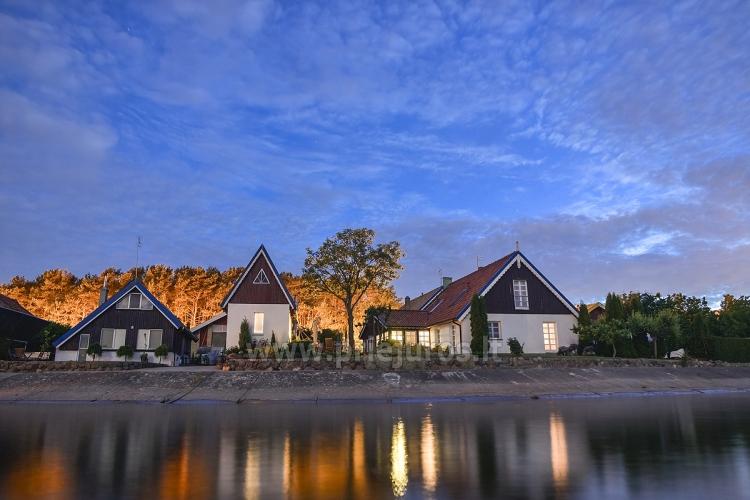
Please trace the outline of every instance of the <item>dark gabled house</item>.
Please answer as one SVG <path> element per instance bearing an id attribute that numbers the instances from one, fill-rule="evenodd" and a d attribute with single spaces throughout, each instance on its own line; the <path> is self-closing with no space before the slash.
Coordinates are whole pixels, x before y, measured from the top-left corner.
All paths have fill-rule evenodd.
<path id="1" fill-rule="evenodd" d="M 519 250 L 501 258 L 459 279 L 443 278 L 441 286 L 413 299 L 406 299 L 402 309 L 386 311 L 370 318 L 363 327 L 360 335 L 367 350 L 372 350 L 381 340 L 392 340 L 411 345 L 421 344 L 427 347 L 448 347 L 459 353 L 468 352 L 471 339 L 470 308 L 473 295 L 485 297 L 489 328 L 490 352 L 508 352 L 507 339 L 514 336 L 523 344 L 526 353 L 556 352 L 560 346 L 576 343 L 577 339 L 572 329 L 577 323 L 578 310 Z"/>
<path id="2" fill-rule="evenodd" d="M 6 339 L 11 347 L 23 347 L 27 351 L 37 351 L 41 348 L 42 338 L 41 331 L 49 322 L 35 316 L 18 303 L 15 299 L 0 294 L 0 338 Z"/>
<path id="3" fill-rule="evenodd" d="M 97 343 L 103 347 L 103 353 L 100 359 L 104 361 L 113 361 L 122 360 L 116 356 L 117 349 L 124 345 L 130 346 L 134 352 L 133 359 L 139 360 L 142 353 L 146 353 L 150 362 L 159 362 L 153 351 L 162 344 L 167 346 L 170 355 L 161 361 L 171 365 L 178 364 L 181 355 L 190 355 L 191 343 L 195 339 L 190 332 L 176 316 L 150 292 L 142 282 L 135 280 L 125 285 L 120 291 L 110 298 L 106 300 L 106 288 L 103 290 L 101 304 L 80 322 L 65 333 L 54 342 L 56 361 L 87 360 L 86 351 L 91 344 Z"/>

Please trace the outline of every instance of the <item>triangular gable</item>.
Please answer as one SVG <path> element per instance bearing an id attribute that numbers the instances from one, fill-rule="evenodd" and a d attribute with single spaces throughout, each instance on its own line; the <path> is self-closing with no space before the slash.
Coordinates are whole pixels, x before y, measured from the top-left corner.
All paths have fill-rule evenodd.
<path id="1" fill-rule="evenodd" d="M 507 271 L 513 265 L 523 264 L 530 270 L 532 274 L 542 282 L 553 294 L 559 300 L 569 309 L 574 316 L 578 317 L 578 311 L 574 305 L 539 271 L 519 250 L 514 255 L 487 284 L 483 289 L 479 295 L 485 296 Z M 457 320 L 462 321 L 470 311 L 470 303 L 464 309 L 459 316 Z"/>
<path id="2" fill-rule="evenodd" d="M 253 284 L 270 284 L 270 282 L 264 270 L 261 268 L 260 270 L 253 281 Z"/>
<path id="3" fill-rule="evenodd" d="M 58 338 L 53 343 L 54 348 L 61 345 L 102 314 L 107 310 L 118 303 L 121 298 L 135 290 L 137 290 L 145 296 L 153 305 L 175 328 L 179 329 L 184 328 L 183 323 L 163 304 L 139 281 L 132 281 L 127 284 L 118 292 L 105 302 L 98 307 L 80 322 Z"/>
<path id="4" fill-rule="evenodd" d="M 220 305 L 221 308 L 226 308 L 230 301 L 247 277 L 253 266 L 259 258 L 263 257 L 269 265 L 271 273 L 280 287 L 287 301 L 292 308 L 296 310 L 296 303 L 287 289 L 267 251 L 263 245 L 261 245 L 240 276 L 235 282 L 231 290 L 222 301 Z"/>

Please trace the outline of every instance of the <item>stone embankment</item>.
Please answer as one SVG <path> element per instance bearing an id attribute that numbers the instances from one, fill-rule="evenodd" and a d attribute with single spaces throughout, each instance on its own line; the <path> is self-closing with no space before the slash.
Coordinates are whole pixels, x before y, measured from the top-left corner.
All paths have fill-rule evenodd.
<path id="1" fill-rule="evenodd" d="M 388 371 L 359 369 L 321 370 L 221 371 L 213 367 L 194 367 L 109 371 L 0 372 L 0 403 L 62 402 L 67 403 L 115 402 L 190 403 L 247 403 L 264 401 L 323 402 L 350 401 L 386 403 L 393 402 L 488 401 L 502 399 L 625 396 L 660 396 L 668 394 L 696 394 L 733 392 L 750 396 L 750 366 L 684 367 L 672 364 L 656 366 L 537 367 L 533 365 L 523 367 Z"/>

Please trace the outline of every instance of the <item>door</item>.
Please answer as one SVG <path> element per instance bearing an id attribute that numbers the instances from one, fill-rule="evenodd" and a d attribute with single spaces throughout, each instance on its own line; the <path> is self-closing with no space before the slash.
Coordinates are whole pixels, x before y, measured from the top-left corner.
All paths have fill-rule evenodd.
<path id="1" fill-rule="evenodd" d="M 85 362 L 87 357 L 87 350 L 89 346 L 90 334 L 81 334 L 79 338 L 78 355 L 78 361 Z"/>

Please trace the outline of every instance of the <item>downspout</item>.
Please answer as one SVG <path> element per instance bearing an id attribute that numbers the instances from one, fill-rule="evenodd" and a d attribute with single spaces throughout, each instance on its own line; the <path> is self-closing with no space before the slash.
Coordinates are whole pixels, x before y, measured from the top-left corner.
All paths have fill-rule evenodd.
<path id="1" fill-rule="evenodd" d="M 461 353 L 459 354 L 463 354 L 462 351 L 462 325 L 454 319 L 453 321 L 452 319 L 452 323 L 458 325 L 459 327 L 459 342 L 458 344 L 461 350 Z"/>

